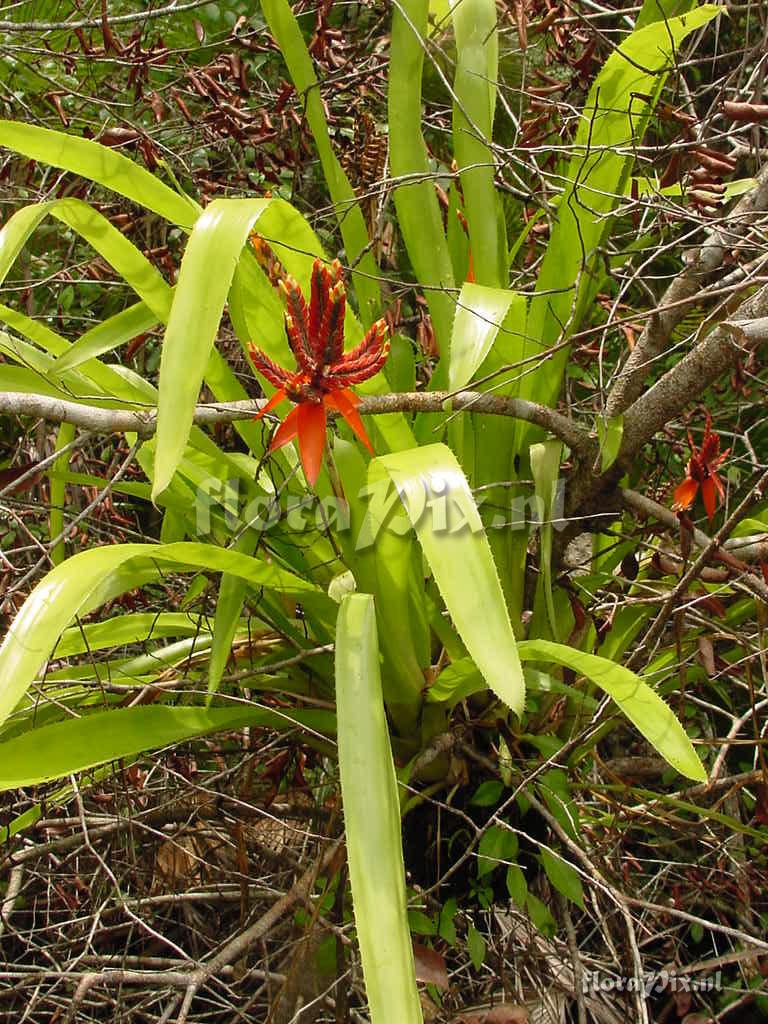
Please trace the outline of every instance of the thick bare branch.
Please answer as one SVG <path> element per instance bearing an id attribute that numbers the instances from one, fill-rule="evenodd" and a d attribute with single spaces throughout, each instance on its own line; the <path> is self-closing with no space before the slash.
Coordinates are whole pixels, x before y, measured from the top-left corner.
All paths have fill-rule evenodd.
<path id="1" fill-rule="evenodd" d="M 536 424 L 559 438 L 575 451 L 588 452 L 594 445 L 588 434 L 570 419 L 543 405 L 491 393 L 464 391 L 454 394 L 437 392 L 407 392 L 365 397 L 358 410 L 364 415 L 379 415 L 397 412 L 411 412 L 468 411 L 473 413 L 508 416 Z M 96 433 L 136 433 L 143 438 L 152 436 L 156 428 L 156 413 L 153 408 L 146 411 L 103 408 L 43 395 L 14 392 L 0 392 L 0 414 L 35 416 L 51 422 L 67 422 Z M 229 423 L 254 417 L 265 401 L 259 399 L 228 403 L 201 404 L 195 409 L 194 422 L 198 425 Z"/>
<path id="2" fill-rule="evenodd" d="M 648 321 L 625 365 L 620 373 L 606 402 L 606 414 L 613 417 L 626 410 L 642 394 L 643 386 L 653 362 L 667 347 L 671 333 L 690 308 L 688 300 L 694 301 L 701 289 L 709 283 L 722 264 L 726 252 L 738 239 L 740 226 L 752 227 L 754 213 L 765 210 L 768 205 L 768 164 L 760 174 L 755 188 L 744 196 L 726 218 L 726 225 L 720 224 L 709 232 L 702 246 L 691 254 L 684 269 L 669 285 L 659 305 L 659 309 Z"/>
<path id="3" fill-rule="evenodd" d="M 740 355 L 745 355 L 768 340 L 768 285 L 742 303 L 734 317 L 714 330 L 632 405 L 625 414 L 623 443 L 620 457 L 625 460 L 632 458 L 643 445 L 735 364 Z"/>

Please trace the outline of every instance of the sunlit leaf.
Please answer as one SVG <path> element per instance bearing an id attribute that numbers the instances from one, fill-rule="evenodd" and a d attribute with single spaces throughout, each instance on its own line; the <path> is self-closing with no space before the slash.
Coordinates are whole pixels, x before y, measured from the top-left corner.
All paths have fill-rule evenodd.
<path id="1" fill-rule="evenodd" d="M 162 575 L 164 566 L 192 567 L 238 575 L 257 586 L 272 587 L 284 592 L 307 597 L 319 592 L 312 584 L 272 564 L 211 545 L 192 543 L 180 543 L 171 545 L 129 544 L 95 548 L 79 553 L 55 568 L 36 586 L 17 614 L 0 647 L 0 723 L 8 717 L 51 653 L 60 635 L 75 616 L 84 614 L 115 596 Z"/>
<path id="2" fill-rule="evenodd" d="M 121 708 L 66 720 L 26 732 L 0 744 L 0 791 L 37 784 L 91 768 L 98 765 L 214 732 L 256 725 L 279 730 L 291 729 L 303 725 L 315 732 L 332 735 L 334 728 L 334 716 L 328 712 L 314 710 L 282 712 L 244 704 L 233 707 L 205 709 L 159 706 Z"/>
<path id="3" fill-rule="evenodd" d="M 707 774 L 683 728 L 669 707 L 656 692 L 631 670 L 601 657 L 550 641 L 533 639 L 520 644 L 520 656 L 524 659 L 558 664 L 578 671 L 594 682 L 609 695 L 649 742 L 680 774 L 697 781 L 706 781 Z"/>
<path id="4" fill-rule="evenodd" d="M 187 442 L 202 381 L 238 260 L 251 230 L 271 201 L 263 199 L 223 199 L 212 201 L 195 224 L 183 257 L 162 350 L 159 385 L 156 459 L 153 484 L 153 498 L 167 487 L 178 465 Z"/>
<path id="5" fill-rule="evenodd" d="M 491 689 L 518 715 L 522 713 L 524 701 L 524 682 L 515 640 L 494 561 L 475 503 L 465 477 L 454 455 L 445 445 L 436 444 L 381 457 L 378 461 L 390 476 L 406 509 L 440 592 L 458 633 Z"/>
<path id="6" fill-rule="evenodd" d="M 378 275 L 377 267 L 369 248 L 368 231 L 354 192 L 341 165 L 332 148 L 322 99 L 312 61 L 296 18 L 287 0 L 261 0 L 261 7 L 270 29 L 279 46 L 298 94 L 303 97 L 304 113 L 313 135 L 330 195 L 338 216 L 339 226 L 347 253 L 347 261 L 355 267 L 359 266 L 360 273 L 353 273 L 353 281 L 358 298 L 361 318 L 366 328 L 378 314 L 381 301 L 377 279 Z"/>
<path id="7" fill-rule="evenodd" d="M 393 191 L 399 226 L 412 264 L 421 284 L 435 286 L 425 293 L 439 342 L 444 345 L 448 343 L 453 315 L 453 300 L 444 290 L 454 285 L 453 271 L 437 197 L 430 176 L 432 170 L 422 132 L 422 111 L 421 92 L 429 9 L 428 0 L 404 0 L 394 6 L 392 18 L 388 92 L 390 167 L 397 184 Z"/>
<path id="8" fill-rule="evenodd" d="M 623 434 L 623 415 L 619 415 L 606 420 L 601 417 L 597 419 L 597 430 L 600 447 L 601 472 L 605 473 L 615 461 L 620 451 Z"/>
<path id="9" fill-rule="evenodd" d="M 454 83 L 453 128 L 454 155 L 459 166 L 476 279 L 481 284 L 498 287 L 506 282 L 507 254 L 505 222 L 494 180 L 495 164 L 491 145 L 498 74 L 497 10 L 494 0 L 450 0 L 458 58 Z"/>
<path id="10" fill-rule="evenodd" d="M 487 356 L 495 342 L 509 308 L 516 297 L 515 293 L 508 289 L 492 288 L 465 282 L 460 293 L 453 327 L 450 353 L 449 390 L 456 391 L 466 387 Z"/>
<path id="11" fill-rule="evenodd" d="M 416 984 L 413 953 L 407 917 L 398 792 L 382 695 L 374 602 L 370 595 L 354 594 L 345 597 L 339 610 L 336 638 L 336 678 L 339 761 L 349 869 L 355 918 L 372 1024 L 421 1024 L 422 1017 Z"/>
<path id="12" fill-rule="evenodd" d="M 20 122 L 0 121 L 0 145 L 34 160 L 69 171 L 94 181 L 152 211 L 169 221 L 184 227 L 190 227 L 201 210 L 189 197 L 181 195 L 163 183 L 159 178 L 115 150 L 88 139 Z"/>
<path id="13" fill-rule="evenodd" d="M 557 342 L 564 327 L 567 333 L 575 329 L 595 286 L 592 271 L 601 241 L 610 227 L 610 215 L 623 196 L 625 184 L 635 160 L 635 147 L 641 140 L 676 51 L 688 35 L 715 17 L 722 9 L 710 4 L 703 4 L 688 13 L 655 21 L 635 30 L 612 52 L 594 81 L 581 116 L 570 164 L 565 172 L 566 190 L 557 207 L 557 219 L 543 260 L 531 306 L 529 324 L 530 342 L 525 355 L 535 355 Z M 553 404 L 560 391 L 563 371 L 568 355 L 566 348 L 554 354 L 546 372 L 528 375 L 521 381 L 520 396 Z"/>

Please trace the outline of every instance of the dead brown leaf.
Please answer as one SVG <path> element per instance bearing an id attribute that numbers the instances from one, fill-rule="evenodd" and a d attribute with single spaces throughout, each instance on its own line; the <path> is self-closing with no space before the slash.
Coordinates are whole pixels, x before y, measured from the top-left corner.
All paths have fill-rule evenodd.
<path id="1" fill-rule="evenodd" d="M 413 947 L 417 980 L 447 990 L 449 985 L 446 962 L 443 956 L 435 950 L 414 942 Z"/>

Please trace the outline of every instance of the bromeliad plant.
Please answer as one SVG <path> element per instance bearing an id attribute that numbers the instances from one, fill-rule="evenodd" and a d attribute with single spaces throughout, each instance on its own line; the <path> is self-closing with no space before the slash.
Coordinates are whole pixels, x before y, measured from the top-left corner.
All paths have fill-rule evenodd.
<path id="1" fill-rule="evenodd" d="M 619 662 L 648 615 L 646 606 L 607 644 L 586 628 L 570 647 L 558 625 L 569 618 L 567 597 L 551 583 L 551 528 L 541 530 L 538 587 L 525 637 L 527 531 L 485 530 L 472 488 L 497 497 L 511 481 L 522 495 L 530 478 L 544 509 L 552 510 L 565 437 L 546 437 L 541 410 L 556 405 L 568 359 L 568 342 L 598 289 L 599 249 L 632 173 L 631 142 L 639 142 L 679 44 L 716 14 L 710 6 L 659 21 L 643 8 L 642 25 L 612 54 L 590 93 L 551 228 L 551 238 L 531 300 L 508 289 L 509 269 L 527 232 L 508 245 L 506 218 L 495 186 L 492 138 L 499 62 L 494 0 L 451 3 L 456 55 L 453 137 L 475 280 L 466 282 L 467 242 L 462 233 L 445 233 L 422 135 L 419 87 L 428 28 L 428 0 L 402 0 L 393 13 L 389 89 L 389 137 L 396 217 L 419 286 L 424 287 L 441 355 L 428 390 L 494 389 L 514 415 L 458 418 L 441 396 L 444 411 L 391 412 L 371 418 L 377 456 L 370 460 L 341 434 L 328 441 L 327 412 L 338 412 L 371 455 L 374 449 L 360 417 L 361 399 L 392 390 L 385 373 L 389 342 L 367 227 L 331 144 L 311 59 L 287 0 L 263 0 L 262 8 L 306 109 L 350 264 L 359 316 L 348 307 L 340 263 L 328 260 L 308 222 L 284 199 L 217 199 L 204 208 L 121 155 L 87 140 L 12 122 L 0 123 L 0 144 L 31 159 L 73 172 L 142 206 L 189 234 L 175 289 L 96 208 L 71 197 L 32 205 L 10 217 L 0 233 L 0 278 L 5 276 L 37 225 L 52 216 L 91 245 L 137 293 L 138 302 L 70 343 L 44 324 L 3 305 L 1 387 L 112 409 L 157 410 L 156 430 L 133 436 L 148 484 L 130 484 L 128 493 L 153 501 L 164 515 L 159 543 L 96 547 L 58 563 L 28 596 L 0 648 L 0 784 L 5 788 L 36 784 L 183 739 L 250 724 L 307 729 L 308 741 L 339 757 L 353 898 L 372 1021 L 410 1024 L 421 1019 L 407 924 L 394 746 L 401 783 L 436 735 L 450 728 L 453 709 L 464 697 L 487 689 L 513 727 L 525 728 L 525 662 L 540 666 L 528 689 L 532 707 L 553 690 L 565 697 L 576 719 L 595 704 L 588 691 L 599 686 L 679 773 L 700 781 L 706 774 L 680 724 L 655 690 Z M 263 423 L 234 423 L 248 454 L 223 452 L 194 420 L 203 381 L 221 404 L 248 397 L 215 345 L 225 304 L 239 341 L 274 392 L 258 414 L 262 418 L 286 398 L 295 404 L 265 449 Z M 221 574 L 215 618 L 120 613 L 101 623 L 82 620 L 117 595 L 158 579 L 169 569 Z M 342 492 L 352 528 L 296 534 L 289 518 L 264 531 L 242 513 L 236 494 L 256 503 L 305 494 L 288 441 L 297 438 L 304 481 L 321 497 Z M 269 674 L 273 653 L 252 665 L 264 704 L 234 702 L 222 680 L 232 647 L 252 643 L 256 633 L 300 656 L 333 643 L 336 663 L 312 659 L 311 686 L 300 667 Z M 188 665 L 189 699 L 128 708 L 93 685 L 102 669 L 126 685 L 142 687 L 181 664 Z M 99 358 L 158 324 L 165 325 L 159 387 Z M 279 293 L 260 253 L 247 243 L 256 231 L 285 268 Z M 50 469 L 51 488 L 105 482 L 71 472 L 61 460 Z M 152 636 L 152 657 L 101 653 Z M 336 714 L 302 706 L 307 691 L 336 699 Z M 194 513 L 204 490 L 212 536 L 200 537 Z M 562 665 L 577 672 L 582 682 L 570 686 L 550 674 Z M 621 447 L 621 419 L 608 425 L 617 446 L 605 472 Z M 609 575 L 615 563 L 604 555 L 595 568 Z M 10 825 L 9 835 L 29 824 L 30 815 Z M 83 666 L 62 665 L 88 651 Z"/>

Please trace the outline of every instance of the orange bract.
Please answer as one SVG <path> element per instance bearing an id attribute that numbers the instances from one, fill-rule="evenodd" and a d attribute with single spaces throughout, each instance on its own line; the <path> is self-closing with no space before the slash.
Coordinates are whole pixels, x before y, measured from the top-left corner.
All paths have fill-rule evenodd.
<path id="1" fill-rule="evenodd" d="M 308 483 L 313 487 L 319 474 L 326 434 L 326 414 L 328 409 L 340 413 L 357 436 L 373 455 L 373 449 L 357 409 L 361 401 L 349 388 L 370 378 L 381 370 L 389 353 L 388 327 L 383 319 L 376 321 L 370 328 L 359 345 L 344 354 L 344 321 L 346 309 L 346 295 L 340 262 L 335 261 L 328 267 L 316 258 L 312 269 L 310 302 L 308 306 L 298 283 L 288 275 L 279 283 L 286 302 L 285 323 L 288 341 L 298 367 L 293 373 L 276 364 L 261 349 L 249 344 L 249 353 L 254 366 L 277 390 L 257 416 L 257 420 L 287 397 L 298 406 L 290 412 L 274 435 L 269 450 L 273 451 L 298 437 L 301 462 Z"/>
<path id="2" fill-rule="evenodd" d="M 705 430 L 700 450 L 696 446 L 690 433 L 688 435 L 691 454 L 684 481 L 675 489 L 673 510 L 680 511 L 690 508 L 693 503 L 700 487 L 707 516 L 711 521 L 714 516 L 719 500 L 724 500 L 725 494 L 724 487 L 717 471 L 729 454 L 730 448 L 720 454 L 720 440 L 719 435 L 711 431 L 711 416 L 707 414 Z"/>

